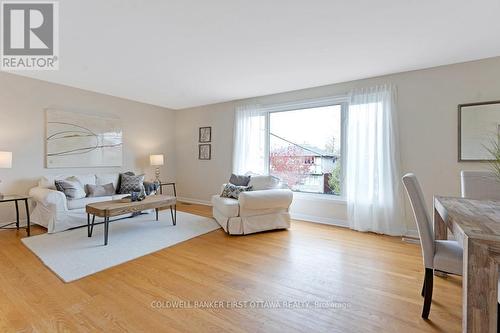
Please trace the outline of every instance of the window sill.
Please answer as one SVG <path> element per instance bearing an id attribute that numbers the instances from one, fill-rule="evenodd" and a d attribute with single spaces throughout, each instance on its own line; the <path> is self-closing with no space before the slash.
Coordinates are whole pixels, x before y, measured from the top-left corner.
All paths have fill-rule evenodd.
<path id="1" fill-rule="evenodd" d="M 340 196 L 333 195 L 327 194 L 313 193 L 297 192 L 293 192 L 294 198 L 311 201 L 324 201 L 341 204 L 345 204 L 347 203 L 345 198 Z"/>

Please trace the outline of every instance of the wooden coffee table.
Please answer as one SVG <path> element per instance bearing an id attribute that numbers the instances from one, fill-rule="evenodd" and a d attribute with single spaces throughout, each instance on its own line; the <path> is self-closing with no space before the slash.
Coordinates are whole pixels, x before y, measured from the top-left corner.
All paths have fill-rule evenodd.
<path id="1" fill-rule="evenodd" d="M 130 213 L 140 212 L 144 210 L 155 209 L 156 215 L 156 221 L 158 221 L 158 215 L 159 209 L 171 207 L 170 208 L 173 225 L 176 225 L 176 209 L 174 210 L 176 203 L 176 197 L 165 195 L 153 195 L 147 197 L 143 201 L 131 202 L 130 199 L 124 199 L 101 202 L 94 203 L 86 205 L 88 237 L 92 237 L 93 228 L 95 224 L 95 218 L 96 216 L 104 218 L 104 245 L 108 245 L 108 237 L 110 218 Z M 92 214 L 92 222 L 90 217 Z"/>

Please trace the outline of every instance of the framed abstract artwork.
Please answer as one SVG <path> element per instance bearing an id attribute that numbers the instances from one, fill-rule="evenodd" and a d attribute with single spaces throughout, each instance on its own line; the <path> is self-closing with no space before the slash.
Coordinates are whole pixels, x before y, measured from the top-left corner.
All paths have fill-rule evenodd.
<path id="1" fill-rule="evenodd" d="M 60 110 L 48 109 L 46 113 L 46 168 L 88 167 L 111 167 L 122 166 L 123 156 L 123 133 L 120 119 L 116 118 L 64 111 Z"/>
<path id="2" fill-rule="evenodd" d="M 204 143 L 211 142 L 211 137 L 212 131 L 211 127 L 200 127 L 199 130 L 199 141 L 200 143 Z"/>
<path id="3" fill-rule="evenodd" d="M 485 102 L 464 104 L 458 105 L 458 162 L 469 161 L 492 161 L 494 158 L 490 151 L 495 145 L 499 143 L 500 137 L 500 101 Z"/>
<path id="4" fill-rule="evenodd" d="M 211 160 L 211 144 L 200 144 L 199 147 L 199 160 Z"/>

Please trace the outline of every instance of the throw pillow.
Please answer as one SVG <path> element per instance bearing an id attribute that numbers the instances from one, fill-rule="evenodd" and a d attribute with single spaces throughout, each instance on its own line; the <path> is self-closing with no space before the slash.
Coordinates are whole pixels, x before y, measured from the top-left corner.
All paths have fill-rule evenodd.
<path id="1" fill-rule="evenodd" d="M 252 186 L 238 186 L 228 183 L 230 184 L 226 184 L 222 192 L 221 197 L 224 197 L 238 199 L 241 192 L 247 191 L 251 191 L 252 190 Z"/>
<path id="2" fill-rule="evenodd" d="M 121 193 L 121 186 L 122 176 L 125 175 L 134 176 L 135 174 L 134 172 L 128 171 L 129 172 L 121 173 L 119 176 L 118 180 L 117 187 L 116 186 L 117 193 Z"/>
<path id="3" fill-rule="evenodd" d="M 159 185 L 157 182 L 151 182 L 145 181 L 144 184 L 145 191 L 146 195 L 156 194 L 157 189 L 158 191 Z"/>
<path id="4" fill-rule="evenodd" d="M 145 175 L 132 175 L 122 174 L 121 177 L 121 181 L 120 194 L 129 194 L 132 192 L 140 192 L 144 190 L 144 184 L 143 186 Z"/>
<path id="5" fill-rule="evenodd" d="M 232 174 L 229 180 L 229 184 L 230 183 L 237 186 L 248 186 L 249 182 L 250 182 L 251 176 L 241 175 Z"/>
<path id="6" fill-rule="evenodd" d="M 86 197 L 86 193 L 83 186 L 80 182 L 76 177 L 70 177 L 63 180 L 55 180 L 55 185 L 57 190 L 64 193 L 68 199 L 72 200 L 77 199 L 81 199 Z"/>
<path id="7" fill-rule="evenodd" d="M 115 194 L 115 189 L 113 183 L 108 183 L 110 184 L 101 185 L 97 185 L 87 184 L 86 187 L 88 195 L 88 197 L 94 197 L 111 196 Z"/>

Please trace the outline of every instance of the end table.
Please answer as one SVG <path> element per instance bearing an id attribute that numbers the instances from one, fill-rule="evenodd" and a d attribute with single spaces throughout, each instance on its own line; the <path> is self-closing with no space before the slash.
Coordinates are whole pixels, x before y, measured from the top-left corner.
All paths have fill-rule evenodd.
<path id="1" fill-rule="evenodd" d="M 0 197 L 0 203 L 11 202 L 15 202 L 16 216 L 16 221 L 14 222 L 8 223 L 0 226 L 0 229 L 15 229 L 19 230 L 20 226 L 19 207 L 19 202 L 24 201 L 26 212 L 27 217 L 27 221 L 26 230 L 28 237 L 30 236 L 30 219 L 28 202 L 29 196 L 17 195 L 5 195 L 2 197 Z M 16 227 L 8 227 L 14 224 L 16 224 Z"/>

